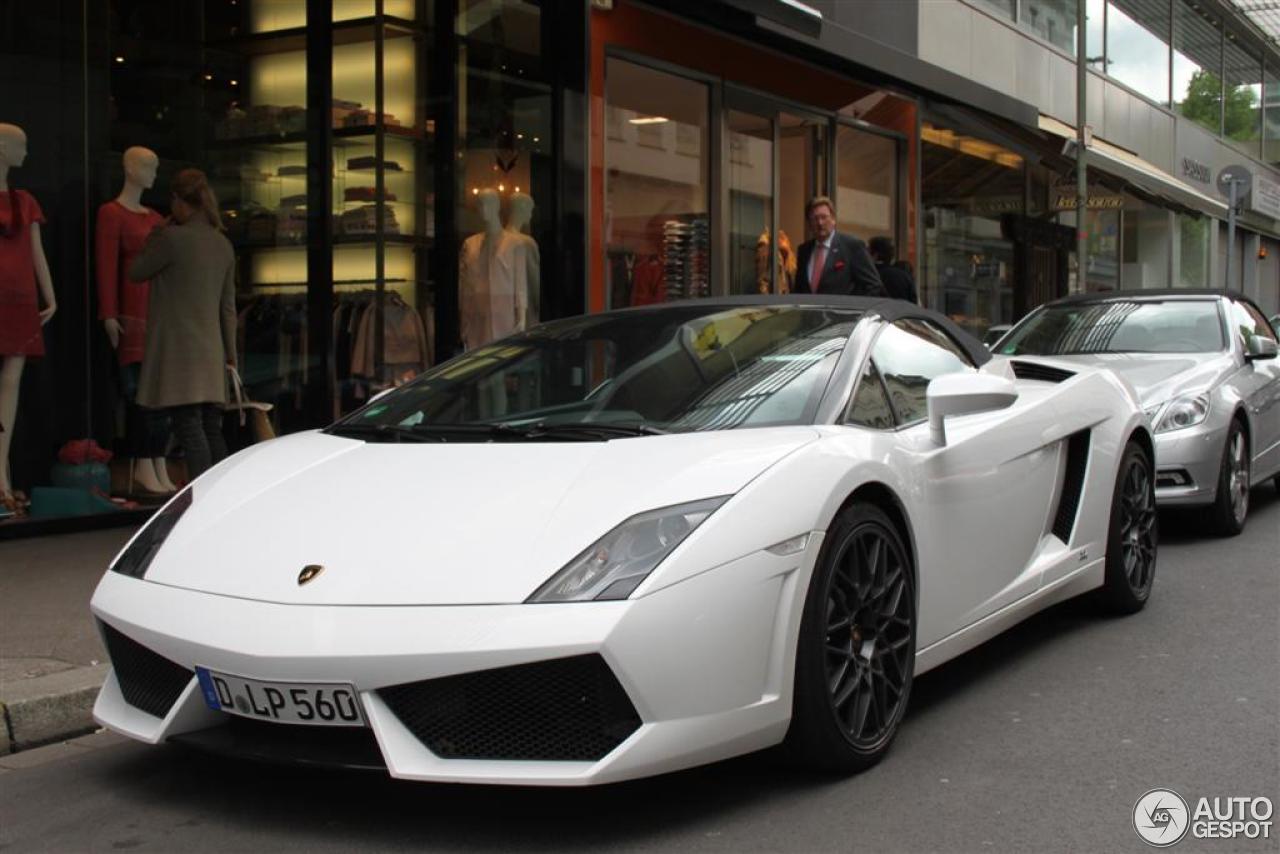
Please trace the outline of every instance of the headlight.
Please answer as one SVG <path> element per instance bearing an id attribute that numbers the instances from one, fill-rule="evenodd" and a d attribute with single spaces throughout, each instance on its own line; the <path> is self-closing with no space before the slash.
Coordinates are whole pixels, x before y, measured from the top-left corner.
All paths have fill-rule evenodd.
<path id="1" fill-rule="evenodd" d="M 192 503 L 192 488 L 187 487 L 176 495 L 165 507 L 153 516 L 111 567 L 112 570 L 134 578 L 143 578 L 152 561 L 176 524 Z"/>
<path id="2" fill-rule="evenodd" d="M 697 527 L 730 496 L 722 496 L 646 512 L 627 519 L 572 560 L 525 601 L 535 603 L 624 599 Z"/>
<path id="3" fill-rule="evenodd" d="M 1192 427 L 1204 421 L 1209 411 L 1209 394 L 1200 395 L 1191 395 L 1175 398 L 1163 407 L 1163 412 L 1156 421 L 1154 415 L 1160 411 L 1160 407 L 1154 407 L 1146 411 L 1153 421 L 1156 434 Z"/>

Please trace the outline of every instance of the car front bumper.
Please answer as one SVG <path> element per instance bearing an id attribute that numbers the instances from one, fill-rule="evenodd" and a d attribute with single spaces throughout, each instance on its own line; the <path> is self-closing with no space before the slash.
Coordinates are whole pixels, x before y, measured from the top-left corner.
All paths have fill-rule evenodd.
<path id="1" fill-rule="evenodd" d="M 1212 419 L 1190 428 L 1158 434 L 1154 437 L 1157 475 L 1156 497 L 1158 504 L 1170 507 L 1207 505 L 1215 501 L 1227 427 L 1211 423 Z"/>
<path id="2" fill-rule="evenodd" d="M 117 662 L 97 700 L 93 714 L 100 724 L 145 742 L 156 743 L 229 726 L 233 716 L 208 708 L 193 670 L 196 666 L 267 682 L 347 683 L 355 687 L 386 770 L 394 777 L 419 780 L 509 784 L 588 785 L 662 773 L 760 749 L 780 742 L 789 724 L 794 647 L 808 574 L 823 538 L 815 534 L 803 553 L 786 557 L 759 551 L 633 601 L 521 605 L 368 607 L 285 605 L 212 595 L 106 573 L 92 600 L 92 612 L 102 624 L 193 675 L 174 684 L 176 699 L 148 712 L 126 699 Z M 632 704 L 640 722 L 617 746 L 593 761 L 445 757 L 434 752 L 390 706 L 382 688 L 588 654 L 602 658 Z M 280 724 L 264 723 L 258 728 L 268 733 Z M 325 755 L 307 758 L 325 764 Z"/>

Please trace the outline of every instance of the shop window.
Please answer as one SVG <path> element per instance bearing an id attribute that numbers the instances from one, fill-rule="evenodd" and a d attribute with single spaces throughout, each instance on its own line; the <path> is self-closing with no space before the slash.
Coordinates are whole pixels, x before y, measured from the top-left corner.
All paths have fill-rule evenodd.
<path id="1" fill-rule="evenodd" d="M 1155 102 L 1164 105 L 1169 104 L 1169 17 L 1166 4 L 1153 4 L 1130 0 L 1110 0 L 1106 18 L 1107 74 Z"/>
<path id="2" fill-rule="evenodd" d="M 894 139 L 842 124 L 836 131 L 836 186 L 835 199 L 841 231 L 856 235 L 865 241 L 877 236 L 896 237 L 895 215 L 898 209 L 898 146 Z"/>
<path id="3" fill-rule="evenodd" d="M 1088 66 L 1105 73 L 1106 67 L 1104 29 L 1106 0 L 1086 0 L 1086 50 Z"/>
<path id="4" fill-rule="evenodd" d="M 618 110 L 623 139 L 605 138 L 605 241 L 608 306 L 613 308 L 710 295 L 710 195 L 709 92 L 708 85 L 614 57 L 606 62 L 606 110 Z M 745 217 L 740 226 L 744 234 L 747 229 Z M 754 271 L 754 259 L 745 269 Z"/>
<path id="5" fill-rule="evenodd" d="M 922 303 L 948 315 L 980 339 L 990 325 L 1014 321 L 1013 245 L 1002 227 L 1001 216 L 1022 213 L 1025 188 L 1023 158 L 999 145 L 929 123 L 922 127 L 922 162 L 925 241 L 921 281 Z"/>
<path id="6" fill-rule="evenodd" d="M 1018 18 L 1019 26 L 1061 49 L 1069 52 L 1074 56 L 1076 47 L 1076 19 L 1079 0 L 1022 0 Z"/>
<path id="7" fill-rule="evenodd" d="M 1160 206 L 1143 202 L 1126 194 L 1124 203 L 1122 248 L 1121 287 L 1125 289 L 1161 288 L 1170 286 L 1168 274 L 1172 245 L 1171 213 Z"/>
<path id="8" fill-rule="evenodd" d="M 1251 47 L 1247 47 L 1233 34 L 1229 33 L 1226 38 L 1224 52 L 1224 124 L 1223 133 L 1238 149 L 1255 157 L 1260 156 L 1262 96 L 1262 67 L 1261 58 Z"/>
<path id="9" fill-rule="evenodd" d="M 1221 131 L 1222 88 L 1221 67 L 1221 42 L 1222 34 L 1220 21 L 1199 5 L 1187 0 L 1175 0 L 1173 25 L 1174 41 L 1172 95 L 1174 108 L 1182 115 L 1216 134 Z"/>
<path id="10" fill-rule="evenodd" d="M 553 195 L 552 90 L 547 78 L 541 6 L 522 0 L 462 0 L 455 24 L 459 45 L 458 88 L 458 167 L 455 171 L 458 203 L 456 213 L 458 281 L 459 341 L 466 350 L 533 326 L 542 314 L 542 254 L 551 230 L 550 207 Z"/>
<path id="11" fill-rule="evenodd" d="M 771 118 L 729 109 L 726 113 L 726 140 L 728 147 L 729 219 L 729 260 L 730 294 L 773 293 L 775 276 L 779 277 L 778 292 L 787 292 L 795 270 L 794 249 L 787 234 L 780 235 L 777 258 L 772 258 L 770 250 L 773 239 L 774 171 L 774 123 Z"/>
<path id="12" fill-rule="evenodd" d="M 1208 217 L 1179 214 L 1178 219 L 1178 238 L 1179 242 L 1177 286 L 1196 288 L 1208 287 L 1210 283 L 1210 229 L 1216 221 Z"/>

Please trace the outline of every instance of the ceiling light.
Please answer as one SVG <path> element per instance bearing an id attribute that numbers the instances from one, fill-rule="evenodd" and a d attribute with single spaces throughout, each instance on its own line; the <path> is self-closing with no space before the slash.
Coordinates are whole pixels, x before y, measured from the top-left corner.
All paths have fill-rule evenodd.
<path id="1" fill-rule="evenodd" d="M 669 121 L 668 117 L 656 116 L 649 116 L 645 117 L 638 117 L 629 119 L 629 123 L 636 125 L 644 125 L 665 123 Z"/>

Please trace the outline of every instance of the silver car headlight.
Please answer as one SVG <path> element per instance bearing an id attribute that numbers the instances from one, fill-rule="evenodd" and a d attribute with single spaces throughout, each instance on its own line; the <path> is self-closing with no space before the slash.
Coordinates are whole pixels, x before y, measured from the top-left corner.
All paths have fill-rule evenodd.
<path id="1" fill-rule="evenodd" d="M 527 603 L 537 603 L 626 599 L 647 576 L 692 532 L 730 497 L 721 496 L 646 512 L 630 517 L 598 540 L 567 564 L 527 599 Z"/>
<path id="2" fill-rule="evenodd" d="M 155 514 L 125 550 L 111 566 L 111 570 L 140 580 L 144 575 L 161 547 L 181 517 L 192 504 L 192 489 L 188 487 L 176 494 L 165 507 Z"/>
<path id="3" fill-rule="evenodd" d="M 1208 394 L 1198 394 L 1175 398 L 1162 407 L 1154 407 L 1146 410 L 1154 425 L 1154 431 L 1158 434 L 1187 428 L 1202 423 L 1207 417 L 1210 406 L 1210 398 Z M 1154 417 L 1158 412 L 1159 418 Z"/>

